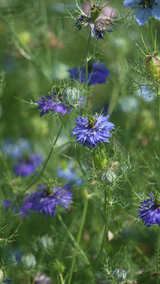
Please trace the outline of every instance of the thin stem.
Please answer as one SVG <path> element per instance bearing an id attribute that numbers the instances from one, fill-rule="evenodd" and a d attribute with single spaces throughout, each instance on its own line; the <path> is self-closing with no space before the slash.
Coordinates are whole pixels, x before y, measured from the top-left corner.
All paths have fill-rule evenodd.
<path id="1" fill-rule="evenodd" d="M 105 220 L 104 231 L 102 240 L 99 252 L 98 252 L 96 260 L 97 262 L 97 260 L 101 254 L 103 250 L 105 243 L 107 244 L 108 240 L 109 223 L 110 206 L 110 202 L 111 196 L 110 189 L 105 187 L 104 190 L 104 204 Z"/>
<path id="2" fill-rule="evenodd" d="M 38 181 L 40 177 L 42 177 L 49 161 L 53 152 L 55 146 L 60 135 L 63 128 L 63 124 L 61 124 L 61 125 L 58 132 L 56 137 L 53 143 L 52 144 L 51 148 L 46 159 L 40 172 L 32 181 L 28 186 L 27 189 L 28 189 L 32 186 Z"/>
<path id="3" fill-rule="evenodd" d="M 77 244 L 79 245 L 81 238 L 84 226 L 87 213 L 88 205 L 88 194 L 85 190 L 84 195 L 84 206 L 82 216 L 81 222 L 78 233 L 77 238 Z M 70 271 L 69 276 L 68 284 L 71 284 L 71 282 L 73 274 L 75 264 L 76 260 L 76 256 L 77 252 L 75 248 L 73 257 Z"/>
<path id="4" fill-rule="evenodd" d="M 158 227 L 157 234 L 157 239 L 156 254 L 156 270 L 157 274 L 160 273 L 160 231 Z"/>
<path id="5" fill-rule="evenodd" d="M 85 65 L 86 63 L 85 70 L 85 85 L 88 86 L 88 59 L 89 53 L 90 39 L 90 32 L 89 34 L 87 42 L 86 55 L 86 61 Z"/>
<path id="6" fill-rule="evenodd" d="M 61 273 L 59 273 L 60 282 L 61 284 L 65 284 L 65 282 Z"/>

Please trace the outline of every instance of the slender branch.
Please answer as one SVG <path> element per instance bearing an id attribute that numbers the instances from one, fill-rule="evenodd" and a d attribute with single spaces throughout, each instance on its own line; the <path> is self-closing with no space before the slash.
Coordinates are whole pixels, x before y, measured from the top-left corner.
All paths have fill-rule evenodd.
<path id="1" fill-rule="evenodd" d="M 42 177 L 49 161 L 52 154 L 55 146 L 60 135 L 63 128 L 63 124 L 61 124 L 61 125 L 58 132 L 56 137 L 53 143 L 52 144 L 51 148 L 47 157 L 40 172 L 39 173 L 32 181 L 27 187 L 28 190 L 31 186 L 32 186 L 38 181 L 40 177 Z"/>
<path id="2" fill-rule="evenodd" d="M 79 245 L 81 238 L 84 226 L 87 213 L 88 205 L 88 194 L 85 190 L 84 195 L 84 206 L 82 216 L 81 222 L 78 233 L 77 238 L 77 244 Z M 77 252 L 75 248 L 73 257 L 71 267 L 69 274 L 69 277 L 68 284 L 71 284 L 71 282 L 73 274 L 74 268 L 76 261 L 76 254 Z"/>

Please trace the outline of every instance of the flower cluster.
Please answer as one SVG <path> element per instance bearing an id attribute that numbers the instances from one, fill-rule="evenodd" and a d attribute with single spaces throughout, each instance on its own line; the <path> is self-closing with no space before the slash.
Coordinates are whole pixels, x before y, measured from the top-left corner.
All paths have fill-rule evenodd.
<path id="1" fill-rule="evenodd" d="M 81 83 L 85 83 L 87 80 L 87 84 L 88 86 L 93 85 L 104 83 L 106 83 L 106 81 L 109 76 L 109 71 L 102 62 L 94 62 L 90 64 L 89 63 L 87 75 L 86 73 L 86 69 L 84 66 L 76 68 L 71 69 L 69 70 L 70 76 L 71 79 L 80 81 Z"/>
<path id="2" fill-rule="evenodd" d="M 76 126 L 72 132 L 73 136 L 76 136 L 76 141 L 83 144 L 84 146 L 93 147 L 97 147 L 99 143 L 109 142 L 109 137 L 111 136 L 110 132 L 114 129 L 114 124 L 108 121 L 109 115 L 105 116 L 99 115 L 95 115 L 92 117 L 84 117 L 80 116 L 76 121 Z"/>
<path id="3" fill-rule="evenodd" d="M 48 186 L 44 185 L 43 186 L 39 186 L 39 190 L 25 197 L 23 204 L 19 211 L 19 213 L 23 216 L 27 216 L 30 210 L 34 211 L 38 213 L 42 213 L 45 215 L 55 216 L 56 212 L 56 207 L 59 206 L 64 207 L 62 208 L 68 209 L 68 207 L 72 202 L 72 192 L 68 189 L 70 189 L 70 185 L 66 185 L 60 188 L 56 187 L 54 187 L 50 190 L 49 191 L 47 187 Z"/>
<path id="4" fill-rule="evenodd" d="M 43 159 L 42 155 L 31 154 L 26 157 L 18 159 L 20 160 L 14 165 L 14 172 L 16 176 L 21 176 L 23 177 L 31 175 L 40 165 L 43 161 Z"/>
<path id="5" fill-rule="evenodd" d="M 96 5 L 91 1 L 86 3 L 83 6 L 81 13 L 76 22 L 76 26 L 79 30 L 83 27 L 81 26 L 89 26 L 90 30 L 91 37 L 96 37 L 96 39 L 103 39 L 105 30 L 106 31 L 111 31 L 111 28 L 113 24 L 113 19 L 116 18 L 116 11 L 112 7 L 103 5 Z"/>
<path id="6" fill-rule="evenodd" d="M 155 19 L 160 20 L 160 0 L 124 0 L 123 4 L 128 7 L 130 7 L 136 9 L 136 20 L 139 25 L 144 25 L 152 15 Z"/>
<path id="7" fill-rule="evenodd" d="M 156 224 L 160 226 L 160 205 L 155 199 L 154 194 L 150 194 L 150 198 L 141 202 L 139 209 L 140 215 L 139 213 L 138 218 L 142 218 L 143 221 L 146 226 L 148 226 L 148 227 L 153 225 Z"/>

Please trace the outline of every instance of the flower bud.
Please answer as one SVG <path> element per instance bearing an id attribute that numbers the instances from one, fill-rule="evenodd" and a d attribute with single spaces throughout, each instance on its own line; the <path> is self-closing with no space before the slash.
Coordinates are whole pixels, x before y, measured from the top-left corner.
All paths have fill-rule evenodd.
<path id="1" fill-rule="evenodd" d="M 2 282 L 4 277 L 4 274 L 2 269 L 0 269 L 0 282 Z"/>
<path id="2" fill-rule="evenodd" d="M 154 55 L 147 55 L 146 58 L 146 64 L 147 70 L 151 76 L 154 80 L 159 82 L 160 80 L 160 58 L 157 53 L 152 54 Z"/>

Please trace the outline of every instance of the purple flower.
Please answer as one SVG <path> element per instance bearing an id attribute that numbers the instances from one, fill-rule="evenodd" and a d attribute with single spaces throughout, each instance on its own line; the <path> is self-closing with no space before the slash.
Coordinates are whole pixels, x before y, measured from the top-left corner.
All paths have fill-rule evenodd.
<path id="1" fill-rule="evenodd" d="M 3 206 L 8 210 L 9 209 L 11 205 L 11 201 L 9 200 L 4 200 L 3 202 Z"/>
<path id="2" fill-rule="evenodd" d="M 109 76 L 109 71 L 105 66 L 103 63 L 99 62 L 94 62 L 89 66 L 88 71 L 87 78 L 86 77 L 86 71 L 85 67 L 81 67 L 75 68 L 68 70 L 70 74 L 70 78 L 73 80 L 78 80 L 82 83 L 85 83 L 86 79 L 87 79 L 87 82 L 88 86 L 93 85 L 104 83 L 106 83 L 106 81 Z"/>
<path id="3" fill-rule="evenodd" d="M 115 9 L 109 6 L 96 5 L 91 1 L 86 3 L 83 6 L 83 10 L 78 18 L 76 22 L 76 26 L 79 30 L 83 27 L 81 26 L 89 26 L 91 34 L 91 37 L 96 37 L 96 39 L 100 39 L 99 38 L 103 39 L 105 30 L 106 31 L 111 31 L 111 28 L 113 24 L 113 19 L 117 16 L 116 13 Z"/>
<path id="4" fill-rule="evenodd" d="M 36 101 L 38 105 L 38 109 L 42 112 L 40 112 L 40 116 L 42 116 L 47 113 L 51 111 L 53 111 L 57 113 L 59 112 L 64 116 L 68 110 L 68 107 L 59 100 L 58 102 L 57 100 L 55 92 L 53 95 L 43 96 L 40 97 L 40 100 Z"/>
<path id="5" fill-rule="evenodd" d="M 43 161 L 43 159 L 42 155 L 30 154 L 29 156 L 25 158 L 21 158 L 14 166 L 14 171 L 15 175 L 19 176 L 23 176 L 23 177 L 31 175 Z"/>
<path id="6" fill-rule="evenodd" d="M 160 0 L 124 0 L 123 4 L 128 7 L 137 9 L 136 10 L 136 20 L 139 25 L 144 25 L 152 15 L 155 19 L 160 20 Z"/>
<path id="7" fill-rule="evenodd" d="M 140 213 L 137 217 L 142 219 L 145 225 L 148 226 L 148 227 L 153 225 L 154 224 L 160 225 L 160 207 L 159 203 L 155 200 L 154 194 L 150 194 L 150 198 L 140 203 L 139 211 Z"/>
<path id="8" fill-rule="evenodd" d="M 25 197 L 24 202 L 22 206 L 19 211 L 19 213 L 23 216 L 27 216 L 28 214 L 29 209 L 38 213 L 42 213 L 45 215 L 55 216 L 56 212 L 56 209 L 57 205 L 66 208 L 64 209 L 68 209 L 69 204 L 73 203 L 72 202 L 72 194 L 69 189 L 70 189 L 70 185 L 66 185 L 61 188 L 55 187 L 53 187 L 51 191 L 47 190 L 47 186 L 44 186 L 37 191 Z"/>
<path id="9" fill-rule="evenodd" d="M 76 126 L 73 130 L 72 135 L 76 137 L 76 141 L 83 144 L 83 146 L 93 147 L 97 147 L 99 143 L 109 142 L 109 137 L 111 136 L 110 132 L 114 129 L 114 124 L 108 121 L 109 115 L 105 116 L 99 115 L 93 115 L 95 116 L 89 118 L 80 116 L 76 121 Z"/>

